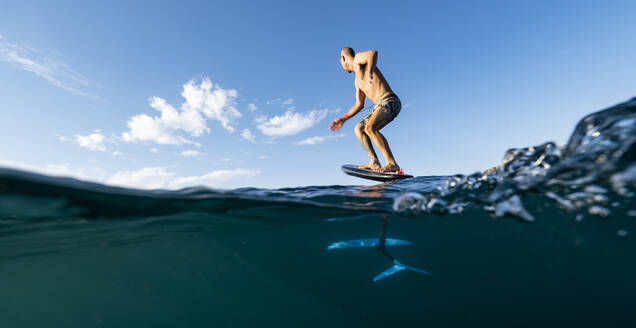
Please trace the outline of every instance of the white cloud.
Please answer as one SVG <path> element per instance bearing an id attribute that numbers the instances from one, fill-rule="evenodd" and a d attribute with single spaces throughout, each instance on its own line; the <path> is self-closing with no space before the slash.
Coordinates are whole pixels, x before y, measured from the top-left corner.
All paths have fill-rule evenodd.
<path id="1" fill-rule="evenodd" d="M 174 173 L 169 171 L 164 167 L 149 167 L 134 171 L 122 172 L 116 173 L 107 180 L 107 184 L 144 189 L 179 189 L 191 186 L 197 186 L 201 185 L 205 186 L 216 187 L 226 185 L 234 180 L 250 178 L 259 174 L 260 170 L 252 170 L 240 168 L 231 170 L 216 170 L 200 176 L 174 177 Z"/>
<path id="2" fill-rule="evenodd" d="M 84 147 L 89 149 L 93 151 L 106 151 L 106 148 L 104 144 L 104 137 L 101 133 L 95 132 L 86 136 L 80 135 L 74 135 L 75 139 L 74 142 L 78 144 L 80 147 Z"/>
<path id="3" fill-rule="evenodd" d="M 193 80 L 184 85 L 184 90 L 181 95 L 187 100 L 187 106 L 200 111 L 208 118 L 218 120 L 226 130 L 233 132 L 234 128 L 231 125 L 232 121 L 242 115 L 235 107 L 235 100 L 238 94 L 237 90 L 229 89 L 224 89 L 217 85 L 213 85 L 209 78 L 204 78 L 198 87 Z"/>
<path id="4" fill-rule="evenodd" d="M 122 152 L 118 151 L 114 151 L 113 153 L 112 151 L 112 156 L 116 157 L 118 156 L 122 156 L 123 154 Z"/>
<path id="5" fill-rule="evenodd" d="M 203 155 L 204 154 L 200 152 L 195 150 L 185 150 L 181 152 L 181 155 L 185 157 L 195 157 L 201 155 Z"/>
<path id="6" fill-rule="evenodd" d="M 305 139 L 295 143 L 297 145 L 312 145 L 322 143 L 330 139 L 334 139 L 337 138 L 342 137 L 345 135 L 343 134 L 337 134 L 337 135 L 317 136 Z"/>
<path id="7" fill-rule="evenodd" d="M 255 170 L 240 168 L 229 170 L 222 170 L 212 171 L 206 174 L 198 176 L 175 177 L 174 173 L 170 171 L 165 167 L 149 167 L 131 171 L 124 171 L 109 175 L 102 169 L 96 166 L 80 166 L 67 163 L 42 165 L 34 165 L 13 161 L 4 160 L 0 159 L 0 167 L 5 167 L 51 175 L 71 177 L 83 180 L 109 184 L 118 186 L 145 189 L 175 189 L 198 185 L 202 185 L 214 187 L 225 187 L 230 186 L 237 180 L 250 178 L 260 174 L 260 170 Z"/>
<path id="8" fill-rule="evenodd" d="M 235 107 L 236 90 L 222 88 L 218 85 L 214 85 L 208 78 L 204 78 L 198 86 L 193 79 L 184 85 L 181 94 L 185 100 L 178 110 L 161 98 L 153 96 L 150 100 L 150 106 L 160 112 L 160 116 L 150 116 L 142 113 L 133 117 L 127 122 L 130 131 L 122 133 L 123 139 L 128 142 L 145 141 L 150 141 L 162 144 L 180 145 L 186 143 L 200 145 L 177 134 L 180 130 L 194 137 L 198 137 L 211 130 L 207 127 L 207 119 L 218 120 L 228 132 L 234 132 L 233 120 L 243 115 Z"/>
<path id="9" fill-rule="evenodd" d="M 293 135 L 311 127 L 324 118 L 327 113 L 327 108 L 322 110 L 312 110 L 305 114 L 288 111 L 282 116 L 275 116 L 261 122 L 257 127 L 262 133 L 270 137 L 277 137 Z"/>
<path id="10" fill-rule="evenodd" d="M 65 142 L 69 142 L 74 143 L 82 147 L 87 148 L 93 151 L 106 151 L 106 147 L 104 143 L 106 140 L 105 135 L 101 134 L 101 130 L 94 130 L 94 132 L 88 135 L 82 135 L 76 134 L 71 138 L 59 135 L 56 135 L 60 141 Z"/>
<path id="11" fill-rule="evenodd" d="M 311 145 L 324 142 L 327 139 L 324 137 L 320 136 L 317 136 L 309 138 L 303 140 L 296 143 L 298 145 Z"/>
<path id="12" fill-rule="evenodd" d="M 242 137 L 247 140 L 253 142 L 255 139 L 254 135 L 253 135 L 249 129 L 244 129 L 241 134 Z"/>
<path id="13" fill-rule="evenodd" d="M 262 155 L 258 157 L 258 159 L 263 160 L 267 159 L 270 157 L 266 155 Z"/>
<path id="14" fill-rule="evenodd" d="M 290 97 L 286 99 L 278 98 L 271 99 L 266 101 L 266 104 L 271 105 L 277 104 L 283 106 L 288 106 L 293 104 L 295 100 L 292 98 Z"/>
<path id="15" fill-rule="evenodd" d="M 169 182 L 168 187 L 172 189 L 178 189 L 190 186 L 205 185 L 203 186 L 217 187 L 233 180 L 240 179 L 250 178 L 260 174 L 260 170 L 253 170 L 238 168 L 239 169 L 227 170 L 219 170 L 213 171 L 201 176 L 180 177 Z"/>
<path id="16" fill-rule="evenodd" d="M 205 131 L 210 131 L 205 125 L 205 121 L 198 111 L 189 109 L 185 111 L 178 112 L 175 108 L 165 102 L 165 100 L 157 97 L 150 98 L 150 106 L 160 112 L 161 116 L 151 117 L 145 114 L 141 114 L 133 117 L 127 122 L 130 131 L 122 133 L 123 139 L 128 142 L 145 141 L 152 141 L 161 144 L 171 144 L 178 145 L 186 143 L 195 144 L 194 142 L 174 133 L 177 130 L 182 130 L 189 133 L 193 136 L 199 136 Z"/>
<path id="17" fill-rule="evenodd" d="M 120 186 L 147 189 L 156 189 L 163 188 L 174 175 L 174 173 L 167 171 L 165 167 L 148 167 L 133 171 L 119 172 L 111 176 L 107 181 L 108 184 Z"/>
<path id="18" fill-rule="evenodd" d="M 31 47 L 12 43 L 9 42 L 0 35 L 0 60 L 8 63 L 20 69 L 31 72 L 47 80 L 50 84 L 61 88 L 74 94 L 83 96 L 94 99 L 100 99 L 100 98 L 85 91 L 89 84 L 86 78 L 79 73 L 70 68 L 62 61 L 55 59 L 53 55 Z"/>
<path id="19" fill-rule="evenodd" d="M 248 105 L 248 109 L 250 112 L 254 112 L 257 108 L 257 106 L 253 103 L 249 103 Z"/>
<path id="20" fill-rule="evenodd" d="M 158 153 L 160 151 L 156 148 L 152 148 L 150 149 L 149 150 L 149 151 L 154 153 Z"/>
<path id="21" fill-rule="evenodd" d="M 60 164 L 48 164 L 44 166 L 44 168 L 36 170 L 49 175 L 62 176 L 71 177 L 87 181 L 100 182 L 104 180 L 107 175 L 106 171 L 100 167 L 94 166 L 87 166 L 75 165 L 67 163 Z"/>

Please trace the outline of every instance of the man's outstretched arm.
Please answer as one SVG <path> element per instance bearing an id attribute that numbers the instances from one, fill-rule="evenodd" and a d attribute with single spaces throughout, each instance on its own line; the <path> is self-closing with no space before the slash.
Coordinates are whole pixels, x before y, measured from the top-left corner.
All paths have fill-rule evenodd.
<path id="1" fill-rule="evenodd" d="M 361 110 L 364 108 L 365 99 L 365 95 L 360 89 L 356 88 L 356 102 L 345 115 L 346 120 L 355 115 Z"/>
<path id="2" fill-rule="evenodd" d="M 350 110 L 341 117 L 331 122 L 330 127 L 331 131 L 336 131 L 340 129 L 343 123 L 350 118 L 358 113 L 362 109 L 364 108 L 365 95 L 360 89 L 356 88 L 356 102 L 350 109 Z"/>

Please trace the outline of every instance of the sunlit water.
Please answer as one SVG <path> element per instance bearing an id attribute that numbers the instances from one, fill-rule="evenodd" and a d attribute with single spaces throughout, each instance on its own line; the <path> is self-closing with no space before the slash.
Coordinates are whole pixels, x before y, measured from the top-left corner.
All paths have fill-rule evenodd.
<path id="1" fill-rule="evenodd" d="M 636 326 L 636 265 L 634 261 L 636 230 L 636 99 L 586 117 L 577 126 L 568 143 L 560 147 L 552 143 L 507 151 L 501 165 L 487 173 L 451 176 L 425 176 L 377 186 L 319 186 L 273 190 L 243 189 L 227 191 L 193 188 L 176 191 L 139 191 L 0 168 L 0 327 L 193 327 L 243 327 L 266 326 L 288 327 L 517 326 Z"/>

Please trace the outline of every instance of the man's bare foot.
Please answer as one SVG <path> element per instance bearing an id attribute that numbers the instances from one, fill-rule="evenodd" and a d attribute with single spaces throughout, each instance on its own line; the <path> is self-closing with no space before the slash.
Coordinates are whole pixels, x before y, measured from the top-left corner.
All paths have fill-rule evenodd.
<path id="1" fill-rule="evenodd" d="M 370 163 L 362 165 L 359 166 L 360 169 L 365 169 L 375 171 L 378 169 L 382 168 L 381 167 L 379 162 L 370 162 Z"/>
<path id="2" fill-rule="evenodd" d="M 380 168 L 372 169 L 376 172 L 385 173 L 398 173 L 396 172 L 400 171 L 400 167 L 396 164 L 388 164 Z"/>

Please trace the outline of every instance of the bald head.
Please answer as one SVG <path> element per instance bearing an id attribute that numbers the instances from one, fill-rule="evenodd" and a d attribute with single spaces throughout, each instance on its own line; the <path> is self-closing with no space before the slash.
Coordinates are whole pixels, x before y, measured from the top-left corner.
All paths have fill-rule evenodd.
<path id="1" fill-rule="evenodd" d="M 341 56 L 345 55 L 353 57 L 355 56 L 355 53 L 353 49 L 349 47 L 345 47 L 341 49 Z"/>
<path id="2" fill-rule="evenodd" d="M 352 63 L 355 53 L 353 49 L 349 47 L 345 47 L 341 49 L 340 58 L 341 60 L 341 64 L 344 70 L 350 73 L 353 72 L 353 68 Z"/>

